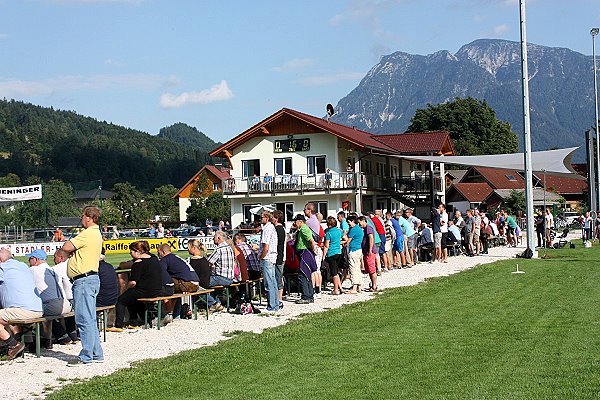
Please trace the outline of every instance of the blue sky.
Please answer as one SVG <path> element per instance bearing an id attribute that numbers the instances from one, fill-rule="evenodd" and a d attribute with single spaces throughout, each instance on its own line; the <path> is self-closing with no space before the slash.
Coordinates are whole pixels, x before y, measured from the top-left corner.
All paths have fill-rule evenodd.
<path id="1" fill-rule="evenodd" d="M 15 99 L 74 112 L 155 134 L 163 127 L 180 121 L 194 126 L 216 141 L 226 141 L 284 106 L 318 116 L 324 115 L 327 102 L 335 104 L 353 89 L 382 55 L 397 51 L 426 55 L 442 49 L 455 52 L 463 45 L 479 38 L 501 38 L 519 41 L 519 5 L 517 0 L 219 0 L 0 0 L 0 98 Z M 554 47 L 566 47 L 588 55 L 592 53 L 591 27 L 600 26 L 600 0 L 529 0 L 527 4 L 527 34 L 529 42 Z M 596 49 L 600 53 L 600 38 Z"/>

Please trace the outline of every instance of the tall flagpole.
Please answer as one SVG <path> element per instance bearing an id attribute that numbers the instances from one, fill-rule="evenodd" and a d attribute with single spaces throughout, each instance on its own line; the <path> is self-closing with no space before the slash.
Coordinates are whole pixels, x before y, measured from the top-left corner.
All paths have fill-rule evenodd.
<path id="1" fill-rule="evenodd" d="M 521 51 L 522 81 L 523 103 L 524 143 L 525 188 L 526 211 L 527 231 L 527 248 L 535 253 L 534 236 L 534 225 L 533 188 L 531 150 L 530 116 L 529 107 L 528 74 L 527 51 L 525 0 L 520 0 L 520 19 Z"/>

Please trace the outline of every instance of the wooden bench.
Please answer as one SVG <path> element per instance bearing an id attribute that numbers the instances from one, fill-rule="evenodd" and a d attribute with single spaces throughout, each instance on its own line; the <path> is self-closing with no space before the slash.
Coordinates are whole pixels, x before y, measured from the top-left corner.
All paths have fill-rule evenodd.
<path id="1" fill-rule="evenodd" d="M 215 291 L 212 289 L 201 290 L 196 292 L 182 293 L 178 293 L 168 296 L 162 296 L 150 298 L 140 298 L 136 300 L 145 304 L 144 325 L 147 329 L 149 325 L 148 316 L 149 315 L 151 306 L 157 303 L 157 330 L 160 330 L 162 317 L 162 301 L 164 300 L 179 299 L 184 297 L 191 296 L 193 305 L 193 316 L 196 321 L 197 317 L 197 305 L 193 297 L 205 295 L 205 302 L 207 314 L 207 320 L 209 315 L 208 304 L 208 295 Z"/>
<path id="2" fill-rule="evenodd" d="M 258 286 L 259 292 L 259 304 L 263 305 L 262 304 L 262 288 L 260 284 L 263 280 L 263 277 L 252 280 L 250 280 L 235 282 L 229 285 L 223 285 L 213 286 L 210 288 L 216 291 L 222 291 L 225 295 L 226 299 L 227 313 L 230 309 L 230 288 L 235 288 L 245 286 L 246 293 L 249 297 L 249 291 L 251 286 Z"/>
<path id="3" fill-rule="evenodd" d="M 11 325 L 34 325 L 33 334 L 36 347 L 36 357 L 40 357 L 41 348 L 40 343 L 41 336 L 40 325 L 45 322 L 49 322 L 70 317 L 74 317 L 74 311 L 59 315 L 28 319 L 17 319 L 7 321 Z M 106 342 L 106 312 L 116 307 L 113 305 L 111 306 L 97 307 L 96 310 L 98 323 L 101 325 L 101 329 L 103 333 L 103 341 Z M 25 334 L 22 337 L 23 344 L 25 339 Z"/>

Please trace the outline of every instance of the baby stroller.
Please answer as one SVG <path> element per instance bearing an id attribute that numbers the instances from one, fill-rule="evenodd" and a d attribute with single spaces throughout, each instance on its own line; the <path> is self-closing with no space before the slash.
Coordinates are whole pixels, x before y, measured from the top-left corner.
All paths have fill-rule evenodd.
<path id="1" fill-rule="evenodd" d="M 564 228 L 561 235 L 557 237 L 558 241 L 551 246 L 555 249 L 563 248 L 569 242 L 566 238 L 569 231 L 569 228 Z"/>

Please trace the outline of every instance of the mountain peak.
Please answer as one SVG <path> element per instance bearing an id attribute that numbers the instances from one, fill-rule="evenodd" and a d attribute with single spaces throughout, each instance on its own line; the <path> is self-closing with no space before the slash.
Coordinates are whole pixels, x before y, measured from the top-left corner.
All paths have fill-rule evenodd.
<path id="1" fill-rule="evenodd" d="M 469 60 L 474 62 L 494 76 L 496 76 L 497 72 L 500 68 L 504 67 L 516 62 L 520 62 L 520 43 L 506 40 L 478 39 L 466 45 L 462 46 L 456 54 L 458 58 Z"/>
<path id="2" fill-rule="evenodd" d="M 429 104 L 438 104 L 460 97 L 470 97 L 486 101 L 496 112 L 498 118 L 511 124 L 516 132 L 522 131 L 521 54 L 519 42 L 497 39 L 479 39 L 462 46 L 455 55 L 444 49 L 425 56 L 398 51 L 382 57 L 363 79 L 356 88 L 338 102 L 336 109 L 341 111 L 333 118 L 338 122 L 376 133 L 396 133 L 405 131 L 417 109 L 424 109 Z M 589 84 L 592 67 L 591 56 L 587 56 L 568 49 L 528 44 L 532 136 L 533 148 L 538 151 L 554 147 L 581 146 L 584 142 L 583 133 L 593 119 L 593 87 Z"/>

